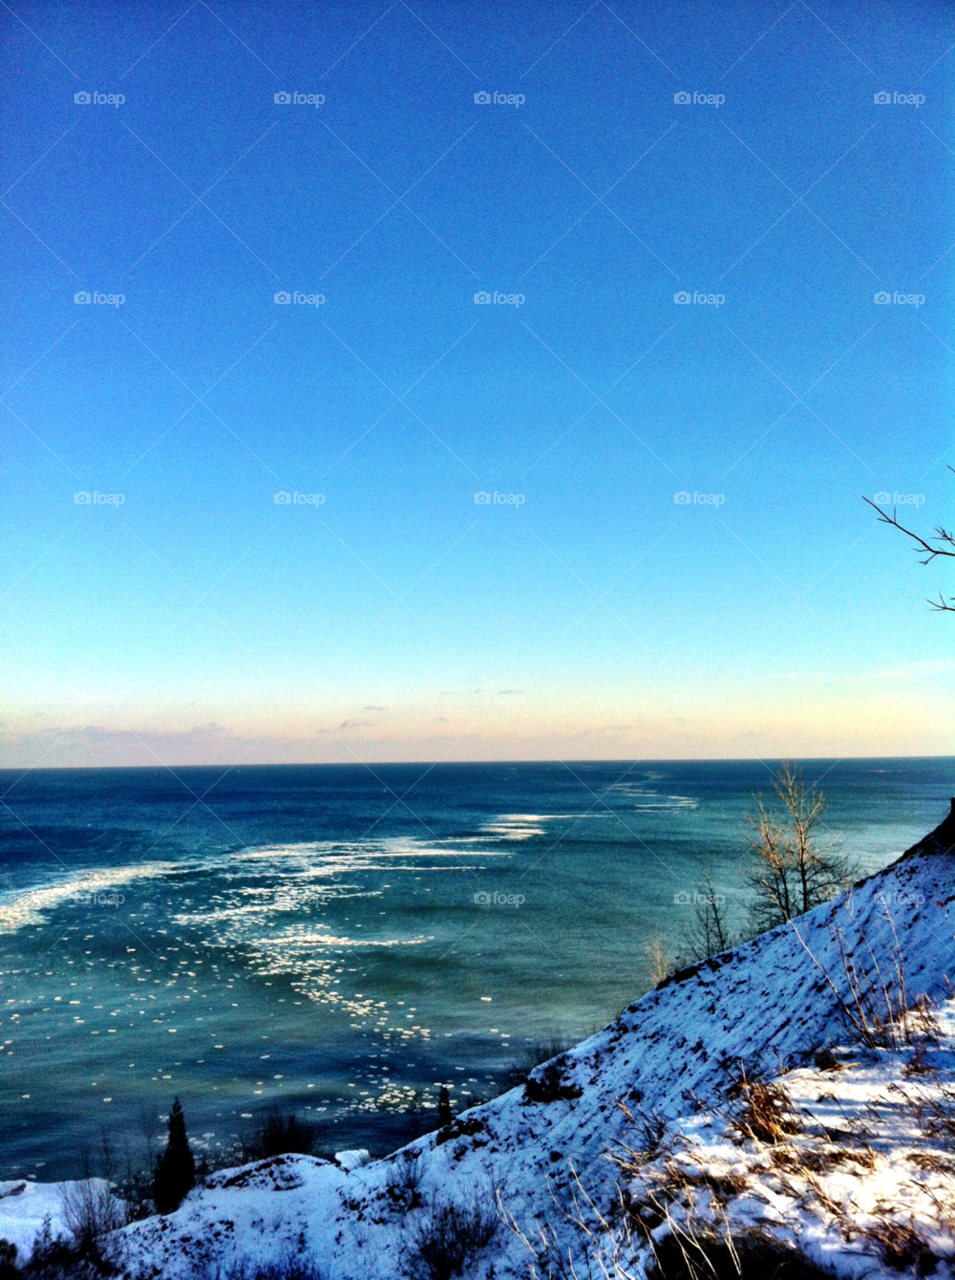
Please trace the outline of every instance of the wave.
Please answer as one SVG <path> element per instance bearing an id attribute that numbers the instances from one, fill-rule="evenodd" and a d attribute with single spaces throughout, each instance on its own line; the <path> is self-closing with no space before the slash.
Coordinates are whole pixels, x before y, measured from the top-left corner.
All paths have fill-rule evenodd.
<path id="1" fill-rule="evenodd" d="M 124 887 L 138 880 L 157 878 L 182 869 L 182 863 L 154 862 L 111 869 L 88 870 L 63 881 L 23 891 L 14 891 L 0 896 L 0 934 L 11 933 L 26 926 L 43 924 L 46 913 L 73 899 L 80 905 L 89 905 L 90 898 Z"/>

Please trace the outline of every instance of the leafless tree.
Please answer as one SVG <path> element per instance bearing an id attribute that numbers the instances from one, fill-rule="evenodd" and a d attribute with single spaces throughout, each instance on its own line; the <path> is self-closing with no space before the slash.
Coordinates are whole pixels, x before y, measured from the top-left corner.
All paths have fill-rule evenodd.
<path id="1" fill-rule="evenodd" d="M 897 518 L 896 507 L 890 516 L 876 503 L 867 498 L 863 499 L 878 512 L 881 521 L 899 530 L 912 541 L 915 553 L 921 557 L 920 564 L 927 565 L 937 557 L 955 558 L 955 534 L 941 525 L 936 527 L 929 540 L 902 525 Z M 940 593 L 938 601 L 932 600 L 928 601 L 935 610 L 955 612 L 955 596 L 948 600 Z M 955 468 L 949 466 L 949 470 L 955 472 Z"/>
<path id="2" fill-rule="evenodd" d="M 89 1153 L 85 1152 L 82 1158 L 83 1178 L 64 1187 L 62 1198 L 62 1211 L 63 1219 L 75 1246 L 82 1256 L 99 1257 L 100 1244 L 104 1237 L 125 1224 L 124 1206 L 114 1193 L 115 1155 L 111 1139 L 105 1127 L 101 1132 L 101 1147 L 100 1154 L 101 1178 L 93 1177 Z"/>
<path id="3" fill-rule="evenodd" d="M 644 943 L 644 949 L 655 984 L 659 984 L 673 972 L 673 965 L 665 941 L 665 936 L 661 931 L 657 931 L 649 940 Z"/>
<path id="4" fill-rule="evenodd" d="M 819 844 L 817 831 L 826 808 L 825 794 L 813 785 L 807 790 L 800 771 L 785 762 L 774 780 L 774 791 L 782 809 L 779 815 L 767 811 L 761 794 L 756 796 L 756 813 L 748 820 L 754 832 L 751 842 L 755 865 L 749 878 L 755 895 L 750 910 L 751 922 L 757 933 L 788 921 L 833 897 L 846 888 L 856 869 L 845 856 L 837 852 L 833 844 Z"/>
<path id="5" fill-rule="evenodd" d="M 728 950 L 739 943 L 740 938 L 732 932 L 727 917 L 724 895 L 716 892 L 709 872 L 705 871 L 698 890 L 694 895 L 694 919 L 683 931 L 680 954 L 678 960 L 679 965 L 688 964 Z"/>

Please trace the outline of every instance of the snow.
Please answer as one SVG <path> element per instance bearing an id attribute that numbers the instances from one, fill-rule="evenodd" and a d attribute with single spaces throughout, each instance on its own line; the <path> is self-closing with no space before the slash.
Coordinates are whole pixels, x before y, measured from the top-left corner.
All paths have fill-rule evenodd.
<path id="1" fill-rule="evenodd" d="M 75 1182 L 41 1183 L 28 1180 L 0 1182 L 0 1239 L 6 1239 L 17 1246 L 19 1262 L 29 1259 L 36 1238 L 42 1231 L 44 1218 L 50 1217 L 52 1236 L 68 1234 L 63 1215 L 64 1196 L 82 1185 Z M 101 1179 L 94 1179 L 93 1183 L 97 1189 L 105 1190 L 107 1184 Z"/>
<path id="2" fill-rule="evenodd" d="M 371 1160 L 370 1152 L 366 1149 L 356 1149 L 335 1153 L 335 1161 L 347 1172 L 367 1165 Z"/>
<path id="3" fill-rule="evenodd" d="M 886 1231 L 913 1231 L 938 1258 L 936 1276 L 955 1276 L 952 1230 L 955 1184 L 952 1132 L 932 1133 L 932 1107 L 946 1107 L 944 1088 L 955 1088 L 955 952 L 955 815 L 891 866 L 860 883 L 847 895 L 734 950 L 678 973 L 626 1009 L 613 1024 L 533 1073 L 530 1083 L 455 1118 L 453 1124 L 411 1144 L 402 1155 L 362 1164 L 341 1152 L 336 1165 L 306 1156 L 283 1156 L 212 1176 L 173 1214 L 136 1223 L 122 1231 L 125 1275 L 188 1280 L 212 1259 L 226 1272 L 233 1263 L 278 1264 L 291 1253 L 309 1259 L 334 1280 L 390 1280 L 401 1273 L 429 1216 L 442 1205 L 499 1205 L 509 1217 L 466 1273 L 484 1279 L 526 1276 L 542 1229 L 573 1255 L 586 1247 L 607 1259 L 608 1274 L 641 1276 L 650 1254 L 646 1234 L 634 1228 L 648 1193 L 664 1211 L 652 1237 L 691 1227 L 745 1232 L 756 1227 L 793 1244 L 833 1274 L 849 1277 L 887 1274 Z M 839 1005 L 855 1006 L 842 953 L 852 953 L 862 987 L 893 988 L 901 962 L 910 1007 L 923 996 L 935 1006 L 936 1037 L 894 1048 L 866 1048 Z M 795 1131 L 776 1144 L 752 1139 L 740 1128 L 741 1100 L 731 1087 L 743 1067 L 749 1081 L 765 1078 L 784 1088 Z M 641 1146 L 643 1116 L 666 1130 L 658 1147 L 623 1169 L 607 1156 Z M 917 1260 L 902 1259 L 893 1273 L 915 1276 Z M 614 1213 L 624 1195 L 636 1216 Z"/>

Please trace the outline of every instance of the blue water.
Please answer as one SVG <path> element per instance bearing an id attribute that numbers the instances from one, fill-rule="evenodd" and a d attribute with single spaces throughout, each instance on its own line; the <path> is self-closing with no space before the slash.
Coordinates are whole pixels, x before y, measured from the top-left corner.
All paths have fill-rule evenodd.
<path id="1" fill-rule="evenodd" d="M 770 791 L 773 761 L 472 764 L 0 771 L 0 1041 L 0 1179 L 33 1174 L 44 1180 L 70 1172 L 104 1127 L 133 1154 L 178 1093 L 197 1147 L 215 1153 L 247 1131 L 263 1108 L 276 1103 L 314 1123 L 323 1149 L 365 1144 L 381 1151 L 410 1136 L 414 1108 L 433 1109 L 439 1084 L 447 1084 L 458 1108 L 490 1095 L 528 1040 L 556 1035 L 577 1039 L 603 1024 L 652 982 L 644 946 L 657 933 L 675 953 L 689 910 L 674 898 L 695 888 L 705 868 L 739 920 L 745 913 L 747 826 L 754 790 Z M 829 802 L 828 833 L 868 871 L 886 864 L 943 818 L 954 786 L 955 758 L 803 761 L 807 783 L 819 779 Z"/>

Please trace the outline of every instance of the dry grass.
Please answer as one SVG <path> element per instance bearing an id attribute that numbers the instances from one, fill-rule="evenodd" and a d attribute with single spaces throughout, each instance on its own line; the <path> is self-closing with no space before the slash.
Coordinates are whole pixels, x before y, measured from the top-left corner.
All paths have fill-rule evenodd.
<path id="1" fill-rule="evenodd" d="M 847 1025 L 859 1043 L 870 1049 L 888 1048 L 897 1050 L 908 1045 L 922 1045 L 939 1040 L 939 1028 L 931 1002 L 923 995 L 912 1001 L 907 991 L 904 959 L 894 924 L 887 906 L 883 904 L 884 917 L 893 937 L 885 976 L 867 937 L 861 929 L 855 946 L 848 946 L 840 928 L 834 925 L 832 931 L 839 949 L 842 974 L 838 985 L 801 936 L 793 920 L 789 921 L 798 941 L 809 956 L 837 1001 Z"/>
<path id="2" fill-rule="evenodd" d="M 543 1219 L 535 1219 L 533 1230 L 527 1234 L 498 1197 L 499 1215 L 531 1257 L 528 1267 L 529 1280 L 630 1280 L 635 1280 L 640 1273 L 633 1261 L 645 1234 L 643 1228 L 635 1238 L 624 1193 L 618 1188 L 618 1200 L 607 1214 L 602 1213 L 583 1186 L 573 1165 L 568 1161 L 570 1177 L 567 1187 L 558 1194 L 553 1184 L 548 1182 L 553 1211 Z"/>
<path id="3" fill-rule="evenodd" d="M 836 1146 L 828 1143 L 823 1145 L 805 1146 L 786 1145 L 775 1147 L 769 1155 L 770 1163 L 776 1168 L 791 1174 L 808 1173 L 825 1173 L 837 1167 L 854 1165 L 859 1169 L 870 1171 L 876 1167 L 879 1157 L 869 1146 L 855 1147 Z"/>
<path id="4" fill-rule="evenodd" d="M 955 1157 L 945 1155 L 936 1152 L 920 1151 L 911 1151 L 906 1153 L 906 1160 L 920 1169 L 927 1172 L 933 1172 L 945 1175 L 955 1174 Z"/>
<path id="5" fill-rule="evenodd" d="M 931 1275 L 936 1271 L 938 1260 L 937 1256 L 914 1226 L 886 1217 L 874 1225 L 863 1229 L 860 1234 L 876 1243 L 887 1266 L 898 1272 L 912 1268 L 917 1276 Z"/>
<path id="6" fill-rule="evenodd" d="M 669 1234 L 654 1247 L 654 1259 L 646 1273 L 648 1280 L 823 1280 L 829 1275 L 810 1262 L 792 1246 L 756 1229 L 749 1229 L 733 1236 L 727 1231 L 721 1234 L 713 1230 L 697 1230 Z"/>
<path id="7" fill-rule="evenodd" d="M 803 1126 L 799 1118 L 793 1110 L 790 1098 L 784 1087 L 776 1082 L 760 1080 L 749 1081 L 742 1064 L 740 1074 L 729 1095 L 736 1096 L 739 1100 L 730 1125 L 743 1140 L 750 1139 L 763 1144 L 775 1145 L 786 1141 L 793 1135 L 800 1132 Z"/>

